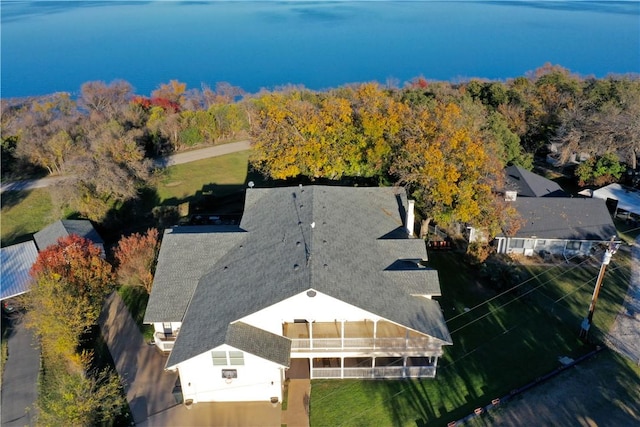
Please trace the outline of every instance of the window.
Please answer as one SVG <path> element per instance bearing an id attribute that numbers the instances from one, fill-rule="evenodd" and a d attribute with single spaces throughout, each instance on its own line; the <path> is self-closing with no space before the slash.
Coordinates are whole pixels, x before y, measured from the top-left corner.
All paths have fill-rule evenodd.
<path id="1" fill-rule="evenodd" d="M 216 366 L 226 366 L 227 364 L 227 356 L 226 351 L 212 351 L 212 357 L 213 365 Z"/>
<path id="2" fill-rule="evenodd" d="M 524 239 L 511 239 L 509 247 L 512 248 L 523 248 L 524 246 Z"/>
<path id="3" fill-rule="evenodd" d="M 566 248 L 570 250 L 579 250 L 581 245 L 581 242 L 579 241 L 569 241 L 567 244 Z"/>
<path id="4" fill-rule="evenodd" d="M 238 366 L 239 365 L 244 365 L 243 352 L 237 351 L 229 351 L 229 364 Z"/>
<path id="5" fill-rule="evenodd" d="M 228 365 L 236 366 L 240 366 L 244 365 L 244 361 L 243 352 L 239 351 L 212 351 L 212 361 L 214 366 L 230 366 Z"/>

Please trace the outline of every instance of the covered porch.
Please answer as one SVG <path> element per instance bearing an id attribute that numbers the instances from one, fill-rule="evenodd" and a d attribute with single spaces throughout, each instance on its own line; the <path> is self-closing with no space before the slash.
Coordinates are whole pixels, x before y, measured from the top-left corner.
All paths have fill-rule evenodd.
<path id="1" fill-rule="evenodd" d="M 391 379 L 414 378 L 435 378 L 437 362 L 437 356 L 425 357 L 401 356 L 397 357 L 356 357 L 296 358 L 291 359 L 291 369 L 304 367 L 308 369 L 310 379 Z"/>
<path id="2" fill-rule="evenodd" d="M 311 322 L 304 320 L 297 320 L 292 323 L 283 323 L 283 336 L 292 339 L 292 353 L 304 353 L 328 351 L 372 351 L 383 352 L 416 351 L 439 354 L 441 346 L 435 339 L 398 325 L 384 320 L 365 320 L 355 321 Z"/>

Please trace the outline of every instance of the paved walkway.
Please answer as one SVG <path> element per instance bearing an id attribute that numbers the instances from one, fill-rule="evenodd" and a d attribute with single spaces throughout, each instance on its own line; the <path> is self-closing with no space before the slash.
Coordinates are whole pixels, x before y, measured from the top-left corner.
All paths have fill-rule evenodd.
<path id="1" fill-rule="evenodd" d="M 613 326 L 607 338 L 609 346 L 628 357 L 635 362 L 640 365 L 640 235 L 636 240 L 632 248 L 631 281 L 623 306 L 622 312 L 618 314 Z"/>
<path id="2" fill-rule="evenodd" d="M 7 427 L 35 426 L 36 413 L 34 408 L 37 397 L 37 381 L 40 369 L 40 346 L 32 331 L 26 328 L 22 321 L 22 315 L 11 321 L 8 343 L 8 358 L 4 367 L 1 391 L 1 426 Z"/>
<path id="3" fill-rule="evenodd" d="M 311 389 L 310 380 L 308 379 L 290 379 L 288 386 L 288 400 L 287 409 L 282 411 L 281 424 L 290 427 L 309 427 L 309 406 Z"/>
<path id="4" fill-rule="evenodd" d="M 154 161 L 155 167 L 164 167 L 191 162 L 207 158 L 216 157 L 250 149 L 250 141 L 246 140 L 238 142 L 223 144 L 196 150 L 174 154 Z M 21 191 L 52 186 L 66 179 L 63 175 L 35 180 L 27 180 L 10 182 L 0 186 L 0 193 L 7 191 Z"/>
<path id="5" fill-rule="evenodd" d="M 177 404 L 172 392 L 177 378 L 177 373 L 171 373 L 164 371 L 166 359 L 155 347 L 146 343 L 141 333 L 119 295 L 114 291 L 106 301 L 99 319 L 99 323 L 103 336 L 111 354 L 117 371 L 125 383 L 125 391 L 135 424 L 143 423 L 151 415 L 165 410 Z"/>

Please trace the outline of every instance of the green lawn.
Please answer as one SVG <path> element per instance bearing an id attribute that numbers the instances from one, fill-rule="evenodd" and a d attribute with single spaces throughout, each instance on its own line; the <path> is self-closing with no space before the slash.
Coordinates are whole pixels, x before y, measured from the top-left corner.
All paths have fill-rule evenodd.
<path id="1" fill-rule="evenodd" d="M 10 191 L 2 193 L 1 198 L 1 245 L 5 246 L 26 241 L 30 239 L 33 234 L 57 219 L 54 214 L 51 198 L 48 189 L 34 189 L 26 191 Z"/>
<path id="2" fill-rule="evenodd" d="M 533 275 L 539 275 L 513 291 L 500 295 L 477 280 L 478 272 L 463 262 L 460 255 L 453 253 L 430 253 L 430 264 L 439 271 L 443 294 L 440 300 L 455 345 L 445 348 L 445 356 L 440 360 L 436 379 L 396 381 L 342 381 L 320 380 L 312 381 L 311 425 L 359 426 L 380 425 L 443 425 L 467 415 L 476 407 L 486 405 L 494 398 L 502 396 L 557 368 L 559 356 L 579 357 L 594 347 L 578 339 L 580 323 L 586 313 L 598 270 L 596 266 L 581 266 L 577 268 L 570 264 L 562 264 L 552 268 L 519 267 L 522 281 Z M 619 308 L 629 280 L 629 254 L 619 253 L 610 266 L 598 304 L 591 337 L 597 337 L 597 328 L 608 330 Z"/>
<path id="3" fill-rule="evenodd" d="M 141 287 L 127 286 L 121 286 L 118 290 L 118 294 L 119 294 L 134 320 L 138 326 L 146 342 L 152 341 L 154 330 L 153 325 L 143 324 L 144 315 L 149 297 L 145 289 Z"/>
<path id="4" fill-rule="evenodd" d="M 247 177 L 250 151 L 244 151 L 223 156 L 205 159 L 190 163 L 172 166 L 164 170 L 156 188 L 146 192 L 144 197 L 149 198 L 145 205 L 148 210 L 157 205 L 178 205 L 182 203 L 199 201 L 204 193 L 211 193 L 217 196 L 226 195 L 244 188 Z M 2 193 L 1 228 L 1 245 L 5 246 L 30 240 L 33 234 L 54 221 L 62 217 L 60 213 L 56 213 L 52 203 L 51 196 L 48 189 L 35 189 L 26 191 L 11 191 Z M 136 222 L 133 217 L 130 222 Z M 150 225 L 145 224 L 144 228 Z"/>
<path id="5" fill-rule="evenodd" d="M 176 202 L 180 203 L 193 200 L 202 191 L 214 191 L 216 195 L 225 195 L 243 188 L 246 181 L 250 151 L 244 151 L 223 156 L 205 159 L 190 163 L 172 166 L 167 168 L 157 188 L 157 192 L 160 203 Z"/>

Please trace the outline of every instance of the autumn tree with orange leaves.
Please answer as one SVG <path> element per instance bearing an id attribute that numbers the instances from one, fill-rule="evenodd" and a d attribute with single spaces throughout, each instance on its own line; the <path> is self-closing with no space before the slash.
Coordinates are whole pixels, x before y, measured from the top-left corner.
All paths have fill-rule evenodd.
<path id="1" fill-rule="evenodd" d="M 139 286 L 145 289 L 150 294 L 153 281 L 153 272 L 159 246 L 158 233 L 157 229 L 151 228 L 144 234 L 137 233 L 121 238 L 116 247 L 114 256 L 117 262 L 116 274 L 120 284 L 132 286 Z"/>

